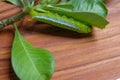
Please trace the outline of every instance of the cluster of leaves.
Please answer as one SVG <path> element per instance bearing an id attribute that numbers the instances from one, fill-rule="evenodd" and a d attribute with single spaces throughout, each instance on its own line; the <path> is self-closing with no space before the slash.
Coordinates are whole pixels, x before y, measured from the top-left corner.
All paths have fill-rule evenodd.
<path id="1" fill-rule="evenodd" d="M 32 0 L 3 0 L 11 3 L 22 8 L 22 12 L 20 14 L 13 17 L 7 20 L 5 20 L 1 21 L 0 26 L 1 27 L 6 25 L 4 24 L 13 24 L 16 30 L 12 50 L 12 62 L 13 68 L 20 80 L 49 80 L 51 77 L 54 71 L 55 62 L 53 57 L 51 53 L 45 49 L 37 48 L 34 47 L 25 40 L 20 34 L 17 28 L 16 24 L 13 23 L 18 20 L 19 20 L 25 16 L 26 15 L 30 15 L 30 17 L 34 20 L 35 20 L 51 24 L 55 26 L 60 27 L 66 29 L 72 30 L 81 33 L 89 33 L 93 31 L 92 27 L 95 26 L 95 27 L 103 29 L 108 23 L 108 21 L 104 18 L 106 17 L 108 12 L 104 3 L 104 0 L 43 0 L 39 2 L 40 1 Z"/>

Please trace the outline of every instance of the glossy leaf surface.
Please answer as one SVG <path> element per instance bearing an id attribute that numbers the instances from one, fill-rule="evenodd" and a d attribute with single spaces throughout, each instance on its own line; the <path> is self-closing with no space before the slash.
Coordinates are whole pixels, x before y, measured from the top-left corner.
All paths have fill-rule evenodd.
<path id="1" fill-rule="evenodd" d="M 108 22 L 105 18 L 100 16 L 95 13 L 89 12 L 78 12 L 68 11 L 61 8 L 57 8 L 53 6 L 46 6 L 46 8 L 45 9 L 51 12 L 55 13 L 56 12 L 60 14 L 65 15 L 69 17 L 74 18 L 76 20 L 81 21 L 79 22 L 83 21 L 82 22 L 90 25 L 95 26 L 102 29 L 103 28 L 108 24 Z"/>
<path id="2" fill-rule="evenodd" d="M 103 1 L 104 0 L 70 0 L 70 3 L 74 5 L 74 11 L 77 12 L 92 12 L 97 14 L 103 17 L 105 17 L 107 14 L 108 13 L 105 5 Z"/>
<path id="3" fill-rule="evenodd" d="M 66 15 L 58 14 L 53 12 L 49 12 L 49 11 L 41 13 L 36 11 L 32 11 L 30 12 L 32 19 L 43 22 L 51 24 L 55 26 L 60 27 L 66 29 L 72 30 L 80 33 L 88 33 L 92 31 L 92 30 L 91 26 L 85 24 L 79 21 L 78 21 L 71 17 L 67 17 Z"/>
<path id="4" fill-rule="evenodd" d="M 15 72 L 20 79 L 21 80 L 49 80 L 51 77 L 54 71 L 54 59 L 50 52 L 44 49 L 40 48 L 38 48 L 34 47 L 30 44 L 22 37 L 16 27 L 15 38 L 13 43 L 12 52 L 12 62 L 13 68 Z"/>

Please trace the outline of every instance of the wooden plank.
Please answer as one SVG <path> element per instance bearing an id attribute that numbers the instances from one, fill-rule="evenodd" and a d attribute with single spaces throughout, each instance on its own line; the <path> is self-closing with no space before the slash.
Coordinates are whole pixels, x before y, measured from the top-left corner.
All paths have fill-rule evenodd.
<path id="1" fill-rule="evenodd" d="M 120 18 L 120 0 L 107 0 L 107 6 L 109 10 L 109 14 L 107 18 L 110 22 L 109 26 L 108 24 L 106 28 L 106 29 L 101 30 L 95 28 L 93 33 L 88 35 L 86 35 L 80 34 L 75 32 L 62 29 L 46 24 L 41 23 L 39 24 L 34 24 L 34 26 L 30 27 L 32 25 L 31 22 L 27 21 L 27 17 L 21 25 L 20 30 L 23 36 L 32 44 L 37 47 L 40 47 L 45 48 L 51 51 L 55 57 L 56 63 L 56 69 L 54 74 L 51 80 L 117 80 L 120 76 L 120 22 L 119 24 Z M 14 29 L 10 27 L 9 27 L 7 28 L 6 28 L 0 32 L 0 80 L 18 80 L 13 71 L 11 67 L 10 59 L 11 51 L 11 47 L 14 35 Z M 0 5 L 1 6 L 3 6 L 0 11 L 0 20 L 7 18 L 16 14 L 21 10 L 15 6 L 1 2 Z M 2 5 L 7 5 L 5 6 Z"/>

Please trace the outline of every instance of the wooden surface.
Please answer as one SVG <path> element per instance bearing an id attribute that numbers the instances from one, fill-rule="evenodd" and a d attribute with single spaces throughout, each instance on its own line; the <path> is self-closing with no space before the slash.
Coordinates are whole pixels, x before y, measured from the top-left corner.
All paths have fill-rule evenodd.
<path id="1" fill-rule="evenodd" d="M 117 80 L 120 76 L 120 0 L 108 0 L 107 2 L 107 6 L 109 10 L 109 14 L 107 18 L 110 22 L 110 24 L 104 29 L 103 30 L 95 29 L 93 33 L 89 35 L 86 35 L 80 34 L 70 31 L 58 28 L 48 25 L 42 23 L 38 24 L 38 23 L 33 25 L 35 26 L 29 27 L 33 24 L 28 24 L 28 22 L 23 22 L 27 20 L 28 19 L 24 19 L 24 21 L 19 23 L 19 28 L 23 36 L 32 44 L 37 47 L 42 47 L 47 49 L 51 51 L 53 54 L 55 58 L 56 62 L 56 69 L 54 74 L 51 80 Z M 11 67 L 10 59 L 11 51 L 11 47 L 14 35 L 14 30 L 12 27 L 8 27 L 1 31 L 0 32 L 0 80 L 18 80 L 13 71 Z M 20 9 L 12 5 L 0 2 L 0 20 L 7 18 L 14 15 L 19 12 L 20 12 Z"/>

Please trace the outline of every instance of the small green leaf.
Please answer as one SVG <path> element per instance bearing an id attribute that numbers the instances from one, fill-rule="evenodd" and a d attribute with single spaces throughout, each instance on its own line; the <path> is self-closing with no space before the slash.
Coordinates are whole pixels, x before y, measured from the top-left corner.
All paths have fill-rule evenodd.
<path id="1" fill-rule="evenodd" d="M 41 3 L 44 4 L 51 4 L 56 3 L 60 0 L 42 0 Z"/>
<path id="2" fill-rule="evenodd" d="M 20 79 L 21 80 L 49 80 L 51 77 L 54 71 L 54 59 L 50 52 L 44 49 L 38 48 L 33 47 L 33 46 L 26 41 L 20 34 L 16 26 L 15 26 L 16 28 L 15 37 L 12 48 L 12 64 L 15 72 L 18 76 Z"/>
<path id="3" fill-rule="evenodd" d="M 61 8 L 66 9 L 73 10 L 74 6 L 71 4 L 65 3 L 61 3 L 63 4 L 52 4 L 47 6 L 51 6 L 52 8 L 52 6 L 59 9 Z"/>
<path id="4" fill-rule="evenodd" d="M 3 1 L 9 2 L 17 6 L 22 7 L 23 6 L 21 2 L 23 0 L 19 1 L 21 0 L 5 0 Z"/>
<path id="5" fill-rule="evenodd" d="M 25 7 L 29 5 L 27 4 L 30 4 L 36 0 L 5 0 L 3 1 L 9 2 L 15 5 L 21 7 Z"/>

